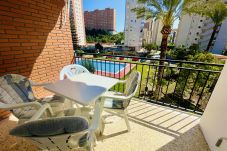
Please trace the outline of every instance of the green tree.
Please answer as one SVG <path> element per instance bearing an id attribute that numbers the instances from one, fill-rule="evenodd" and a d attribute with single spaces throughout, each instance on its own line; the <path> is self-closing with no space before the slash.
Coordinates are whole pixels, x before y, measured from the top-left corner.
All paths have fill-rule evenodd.
<path id="1" fill-rule="evenodd" d="M 92 61 L 88 60 L 84 60 L 81 62 L 82 66 L 83 66 L 87 69 L 88 69 L 89 72 L 94 73 L 95 73 L 96 70 L 94 64 L 93 65 Z"/>
<path id="2" fill-rule="evenodd" d="M 213 31 L 206 49 L 206 51 L 210 51 L 211 46 L 212 47 L 215 36 L 219 27 L 222 23 L 227 17 L 227 5 L 225 4 L 220 0 L 208 0 L 204 1 L 204 0 L 197 5 L 193 5 L 193 7 L 188 8 L 186 11 L 190 13 L 193 13 L 201 15 L 211 19 L 212 20 L 214 24 L 213 29 Z"/>
<path id="3" fill-rule="evenodd" d="M 172 28 L 172 26 L 175 20 L 178 19 L 185 7 L 189 7 L 189 3 L 190 4 L 197 1 L 195 0 L 138 0 L 138 3 L 141 3 L 146 5 L 143 7 L 139 7 L 132 9 L 136 14 L 138 18 L 143 18 L 147 19 L 154 18 L 155 20 L 159 20 L 162 22 L 163 26 L 161 30 L 162 35 L 161 48 L 160 59 L 165 59 L 166 57 L 168 38 L 171 32 Z M 160 61 L 159 64 L 159 68 L 157 78 L 157 82 L 155 92 L 155 97 L 158 101 L 161 88 L 161 81 L 163 73 L 163 69 L 164 61 Z"/>
<path id="4" fill-rule="evenodd" d="M 113 35 L 111 34 L 107 31 L 99 29 L 98 30 L 96 29 L 92 29 L 90 30 L 86 29 L 86 32 L 87 42 L 97 42 L 108 43 L 112 43 L 121 44 L 122 40 L 123 42 L 124 37 L 124 33 L 122 32 Z"/>

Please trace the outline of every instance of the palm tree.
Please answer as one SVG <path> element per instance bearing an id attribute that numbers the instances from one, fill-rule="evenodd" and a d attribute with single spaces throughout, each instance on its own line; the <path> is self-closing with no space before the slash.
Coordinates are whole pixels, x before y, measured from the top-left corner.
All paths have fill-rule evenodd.
<path id="1" fill-rule="evenodd" d="M 198 15 L 204 16 L 211 19 L 212 20 L 214 24 L 213 29 L 213 31 L 206 49 L 208 52 L 213 44 L 214 39 L 217 32 L 218 28 L 227 17 L 227 9 L 226 4 L 225 4 L 220 0 L 209 0 L 205 2 L 207 3 L 201 3 L 198 5 L 196 5 L 186 10 L 186 12 L 191 13 L 200 14 Z"/>
<path id="2" fill-rule="evenodd" d="M 70 20 L 70 24 L 72 39 L 73 47 L 74 51 L 78 49 L 79 47 L 78 40 L 78 36 L 76 32 L 75 21 L 74 15 L 74 11 L 73 4 L 71 4 L 75 1 L 70 0 L 70 7 L 69 5 L 70 9 L 69 20 Z"/>
<path id="3" fill-rule="evenodd" d="M 188 8 L 193 4 L 199 1 L 197 0 L 136 0 L 139 2 L 137 3 L 145 4 L 145 6 L 143 7 L 137 7 L 131 10 L 136 13 L 136 14 L 138 18 L 152 19 L 159 20 L 162 22 L 163 26 L 161 30 L 162 35 L 160 59 L 158 73 L 157 78 L 157 82 L 155 92 L 155 98 L 157 101 L 160 97 L 161 85 L 162 76 L 164 71 L 164 66 L 163 68 L 164 63 L 163 59 L 167 58 L 166 57 L 167 46 L 169 34 L 171 33 L 173 22 L 179 18 L 184 8 Z"/>

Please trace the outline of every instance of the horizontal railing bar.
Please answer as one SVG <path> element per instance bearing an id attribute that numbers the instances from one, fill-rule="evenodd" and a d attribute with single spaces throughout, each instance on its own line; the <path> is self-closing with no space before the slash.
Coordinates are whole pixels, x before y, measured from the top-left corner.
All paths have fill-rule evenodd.
<path id="1" fill-rule="evenodd" d="M 216 71 L 212 70 L 199 69 L 191 68 L 183 67 L 173 66 L 169 66 L 163 65 L 151 64 L 141 63 L 135 62 L 131 63 L 133 62 L 122 61 L 112 60 L 108 60 L 97 58 L 94 59 L 93 57 L 93 60 L 101 60 L 105 62 L 105 61 L 109 61 L 113 62 L 117 63 L 115 62 L 126 63 L 137 64 L 141 65 L 145 65 L 157 67 L 161 67 L 174 68 L 180 69 L 191 70 L 198 71 L 207 72 L 218 73 L 222 72 L 219 70 Z M 84 58 L 82 57 L 75 57 L 78 58 Z M 91 60 L 89 59 L 85 58 L 88 60 Z"/>
<path id="2" fill-rule="evenodd" d="M 161 61 L 170 62 L 180 63 L 195 64 L 205 65 L 218 66 L 222 67 L 225 65 L 223 64 L 210 63 L 200 62 L 190 61 L 178 60 L 164 59 L 148 58 L 144 57 L 132 56 L 116 55 L 101 54 L 91 53 L 83 53 L 89 55 L 94 55 L 107 56 L 118 57 L 131 58 L 135 58 L 147 60 Z M 76 57 L 78 57 L 77 55 Z"/>

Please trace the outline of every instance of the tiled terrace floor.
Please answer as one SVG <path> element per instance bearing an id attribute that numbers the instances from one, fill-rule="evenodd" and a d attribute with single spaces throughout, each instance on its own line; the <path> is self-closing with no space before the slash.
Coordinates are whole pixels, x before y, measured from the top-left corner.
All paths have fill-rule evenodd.
<path id="1" fill-rule="evenodd" d="M 127 133 L 126 126 L 124 120 L 120 118 L 115 116 L 111 116 L 107 118 L 107 122 L 111 122 L 108 124 L 106 124 L 104 135 L 97 140 L 99 140 L 95 149 L 97 151 L 156 151 L 154 150 L 163 151 L 205 151 L 209 150 L 208 147 L 200 130 L 198 124 L 200 117 L 196 115 L 149 103 L 134 99 L 131 103 L 128 109 L 131 127 L 131 132 Z M 8 129 L 10 129 L 16 125 L 16 122 L 5 120 L 0 123 L 0 150 L 14 150 L 23 151 L 27 150 L 32 151 L 37 149 L 32 145 L 26 141 L 21 139 L 17 139 L 8 135 Z M 17 145 L 15 141 L 18 141 Z"/>

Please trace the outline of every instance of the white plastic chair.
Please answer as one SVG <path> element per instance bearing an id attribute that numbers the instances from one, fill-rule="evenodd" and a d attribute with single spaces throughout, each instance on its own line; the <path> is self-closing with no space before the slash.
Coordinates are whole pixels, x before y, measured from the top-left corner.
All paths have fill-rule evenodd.
<path id="1" fill-rule="evenodd" d="M 35 145 L 40 149 L 44 151 L 51 150 L 51 151 L 60 150 L 64 151 L 68 150 L 72 150 L 82 148 L 86 149 L 88 151 L 93 151 L 93 144 L 95 140 L 93 137 L 94 136 L 91 128 L 92 126 L 87 118 L 77 114 L 77 109 L 73 108 L 66 110 L 60 112 L 65 114 L 63 116 L 61 113 L 59 117 L 58 114 L 55 114 L 55 117 L 43 118 L 43 114 L 47 111 L 52 110 L 48 104 L 44 104 L 39 110 L 30 120 L 23 124 L 16 127 L 10 131 L 10 134 L 19 137 L 23 137 L 30 140 Z"/>
<path id="2" fill-rule="evenodd" d="M 19 122 L 23 122 L 30 119 L 42 106 L 44 104 L 48 102 L 51 106 L 54 111 L 56 111 L 62 109 L 62 105 L 64 104 L 65 99 L 62 97 L 58 96 L 54 96 L 46 97 L 41 99 L 37 99 L 34 95 L 32 90 L 32 86 L 43 86 L 47 84 L 47 83 L 38 84 L 33 82 L 29 80 L 25 77 L 20 75 L 14 74 L 7 74 L 7 75 L 0 77 L 0 109 L 9 110 L 19 119 Z"/>
<path id="3" fill-rule="evenodd" d="M 64 67 L 63 68 L 60 72 L 60 80 L 62 80 L 66 78 L 70 79 L 74 77 L 76 75 L 82 73 L 89 73 L 89 71 L 84 67 L 80 65 L 76 64 L 70 64 L 72 65 L 68 65 Z"/>
<path id="4" fill-rule="evenodd" d="M 139 86 L 141 80 L 141 76 L 140 72 L 136 71 L 132 71 L 132 72 L 126 80 L 118 82 L 120 83 L 124 83 L 127 85 L 125 85 L 126 87 L 124 93 L 122 93 L 110 91 L 107 92 L 103 95 L 102 96 L 105 101 L 104 102 L 104 110 L 113 114 L 116 115 L 120 116 L 124 118 L 127 126 L 128 131 L 132 130 L 130 128 L 130 127 L 127 115 L 127 108 L 132 98 L 136 93 Z"/>

